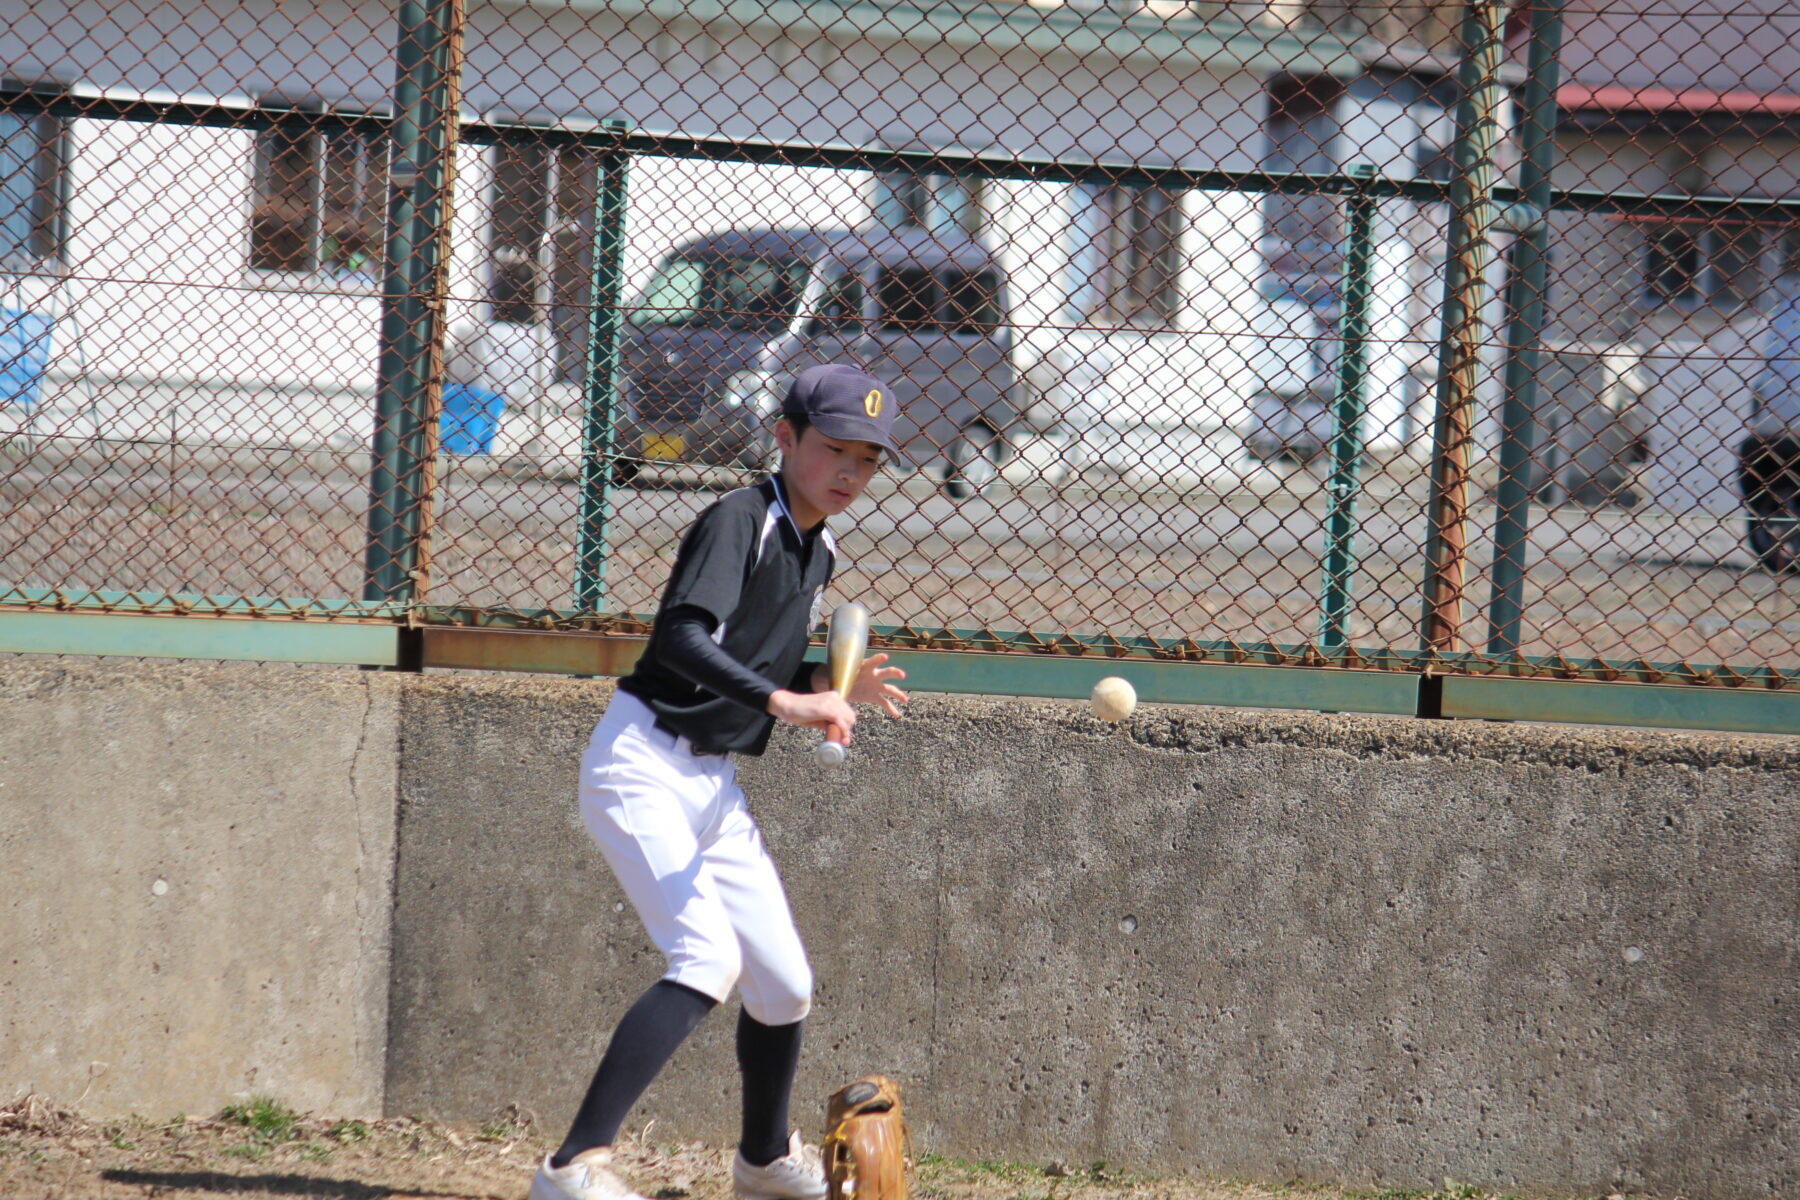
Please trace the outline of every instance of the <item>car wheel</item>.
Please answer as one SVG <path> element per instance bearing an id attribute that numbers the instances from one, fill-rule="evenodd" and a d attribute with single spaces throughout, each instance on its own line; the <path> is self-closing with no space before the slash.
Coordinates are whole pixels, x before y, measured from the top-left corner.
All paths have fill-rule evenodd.
<path id="1" fill-rule="evenodd" d="M 944 490 L 951 498 L 962 499 L 975 494 L 999 478 L 1001 446 L 1000 436 L 985 424 L 972 423 L 962 429 L 947 448 L 944 472 Z"/>

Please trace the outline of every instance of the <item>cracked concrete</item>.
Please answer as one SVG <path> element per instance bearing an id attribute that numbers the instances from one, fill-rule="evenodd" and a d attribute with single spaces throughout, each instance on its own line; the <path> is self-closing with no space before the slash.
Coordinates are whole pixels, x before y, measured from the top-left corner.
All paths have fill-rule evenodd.
<path id="1" fill-rule="evenodd" d="M 1125 726 L 1103 727 L 1076 704 L 924 696 L 903 722 L 865 721 L 847 770 L 816 769 L 805 736 L 787 730 L 741 772 L 785 878 L 818 978 L 795 1114 L 812 1131 L 825 1092 L 867 1069 L 902 1078 L 920 1147 L 959 1157 L 1089 1161 L 1250 1177 L 1428 1188 L 1448 1177 L 1505 1190 L 1765 1198 L 1796 1195 L 1800 1112 L 1800 740 L 1144 706 Z M 327 1112 L 374 1109 L 475 1120 L 516 1101 L 556 1126 L 572 1111 L 615 1018 L 662 967 L 580 827 L 573 800 L 578 755 L 611 690 L 610 682 L 137 663 L 14 662 L 0 669 L 0 844 L 12 882 L 0 905 L 0 1091 L 31 1087 L 97 1110 L 202 1111 L 252 1090 Z M 632 1117 L 668 1137 L 730 1138 L 738 1106 L 729 1012 L 709 1019 Z"/>

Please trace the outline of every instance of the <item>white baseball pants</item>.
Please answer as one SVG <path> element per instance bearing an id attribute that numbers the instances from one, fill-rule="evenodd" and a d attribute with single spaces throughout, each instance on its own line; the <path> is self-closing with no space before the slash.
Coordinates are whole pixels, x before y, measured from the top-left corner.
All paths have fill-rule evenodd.
<path id="1" fill-rule="evenodd" d="M 766 1025 L 785 1025 L 804 1019 L 811 1006 L 812 975 L 782 884 L 738 784 L 732 756 L 696 754 L 688 742 L 655 727 L 653 711 L 636 697 L 619 690 L 593 732 L 581 766 L 580 807 L 583 821 L 669 966 L 663 976 L 723 1002 L 738 984 L 748 1015 Z"/>

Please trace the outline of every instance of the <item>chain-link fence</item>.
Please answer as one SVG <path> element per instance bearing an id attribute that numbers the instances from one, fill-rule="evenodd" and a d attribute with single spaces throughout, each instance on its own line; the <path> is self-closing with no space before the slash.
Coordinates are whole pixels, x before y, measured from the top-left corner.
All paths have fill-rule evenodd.
<path id="1" fill-rule="evenodd" d="M 772 416 L 788 377 L 813 361 L 857 361 L 900 397 L 906 453 L 843 521 L 837 593 L 864 599 L 894 644 L 1103 650 L 1156 656 L 1654 679 L 1800 680 L 1800 9 L 1784 0 L 961 0 L 873 4 L 853 0 L 401 1 L 0 0 L 0 217 L 1 605 L 135 612 L 229 613 L 618 629 L 653 611 L 679 533 L 716 494 L 773 466 Z"/>

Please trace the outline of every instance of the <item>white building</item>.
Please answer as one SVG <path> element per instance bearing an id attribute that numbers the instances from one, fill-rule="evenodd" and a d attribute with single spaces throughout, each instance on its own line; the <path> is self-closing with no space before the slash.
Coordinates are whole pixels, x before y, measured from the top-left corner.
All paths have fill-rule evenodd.
<path id="1" fill-rule="evenodd" d="M 1576 347 L 1623 347 L 1643 362 L 1642 408 L 1650 455 L 1639 491 L 1662 507 L 1727 513 L 1738 509 L 1735 447 L 1747 431 L 1773 282 L 1781 275 L 1800 273 L 1800 231 L 1791 220 L 1713 222 L 1693 216 L 1662 219 L 1560 213 L 1553 220 L 1550 338 Z M 1676 9 L 1642 0 L 1613 0 L 1600 10 L 1571 10 L 1564 58 L 1566 83 L 1559 94 L 1557 187 L 1670 195 L 1800 197 L 1800 9 L 1789 0 L 1699 0 Z"/>
<path id="2" fill-rule="evenodd" d="M 462 105 L 472 117 L 554 124 L 622 121 L 635 130 L 723 138 L 1201 168 L 1316 167 L 1293 143 L 1303 97 L 1330 92 L 1329 164 L 1371 161 L 1389 175 L 1429 170 L 1446 138 L 1440 64 L 1399 68 L 1296 15 L 1254 16 L 1220 4 L 1083 9 L 1021 5 L 851 7 L 827 21 L 811 10 L 777 26 L 766 5 L 720 5 L 703 18 L 668 0 L 625 6 L 583 0 L 554 4 L 470 4 Z M 23 119 L 0 110 L 11 198 L 0 303 L 55 322 L 38 432 L 357 447 L 368 439 L 380 308 L 376 274 L 385 196 L 379 142 L 353 132 L 290 133 L 80 117 Z M 637 156 L 632 164 L 625 269 L 631 295 L 666 249 L 686 238 L 739 225 L 830 226 L 880 222 L 963 228 L 995 247 L 1011 272 L 1020 371 L 1105 454 L 1149 477 L 1200 470 L 1232 456 L 1256 395 L 1305 387 L 1315 311 L 1286 294 L 1259 196 L 1081 184 L 872 176 L 868 173 Z M 237 5 L 213 28 L 193 26 L 173 4 L 134 9 L 134 36 L 110 39 L 104 3 L 3 0 L 0 51 L 7 87 L 97 97 L 379 112 L 391 86 L 392 9 L 383 4 Z M 531 422 L 576 409 L 593 165 L 581 151 L 462 145 L 457 156 L 449 312 L 452 372 L 482 371 Z M 1383 207 L 1370 432 L 1377 442 L 1418 436 L 1416 366 L 1421 359 L 1418 239 L 1410 206 Z"/>

